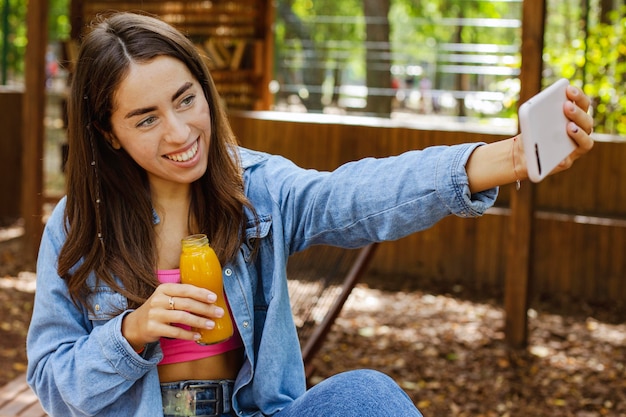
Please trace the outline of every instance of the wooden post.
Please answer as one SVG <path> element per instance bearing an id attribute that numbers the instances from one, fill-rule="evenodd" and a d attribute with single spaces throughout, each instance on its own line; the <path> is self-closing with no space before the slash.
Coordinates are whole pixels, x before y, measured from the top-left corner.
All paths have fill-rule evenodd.
<path id="1" fill-rule="evenodd" d="M 273 29 L 275 17 L 275 6 L 274 1 L 268 0 L 260 2 L 260 6 L 265 10 L 264 22 L 260 26 L 262 32 L 256 35 L 261 41 L 262 48 L 261 56 L 256 56 L 254 59 L 263 61 L 260 69 L 261 75 L 257 89 L 260 99 L 255 102 L 254 110 L 270 110 L 273 101 L 269 88 L 270 82 L 273 78 L 274 56 L 274 40 Z"/>
<path id="2" fill-rule="evenodd" d="M 505 311 L 506 315 L 505 330 L 507 343 L 512 347 L 521 348 L 527 346 L 528 323 L 527 314 L 529 295 L 529 284 L 532 273 L 533 231 L 534 205 L 534 186 L 526 180 L 519 191 L 512 191 L 511 202 L 510 236 L 508 240 L 505 291 Z M 523 5 L 522 28 L 522 39 L 521 86 L 519 103 L 522 103 L 541 90 L 541 84 L 543 65 L 542 59 L 544 39 L 546 0 L 524 0 Z"/>
<path id="3" fill-rule="evenodd" d="M 45 57 L 47 46 L 48 1 L 29 0 L 26 20 L 27 26 L 27 43 L 25 58 L 25 90 L 23 100 L 22 121 L 23 125 L 22 168 L 22 186 L 21 209 L 24 222 L 24 245 L 23 256 L 29 261 L 35 260 L 43 228 L 43 165 L 44 143 L 45 85 Z"/>
<path id="4" fill-rule="evenodd" d="M 83 16 L 84 4 L 83 0 L 70 0 L 70 25 L 71 23 L 70 39 L 74 40 L 78 40 L 82 33 L 84 21 L 83 20 Z"/>

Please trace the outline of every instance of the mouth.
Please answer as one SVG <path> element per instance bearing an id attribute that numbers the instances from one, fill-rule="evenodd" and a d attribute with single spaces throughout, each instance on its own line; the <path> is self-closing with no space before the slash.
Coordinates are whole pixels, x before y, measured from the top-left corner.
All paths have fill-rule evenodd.
<path id="1" fill-rule="evenodd" d="M 169 154 L 164 155 L 164 157 L 170 160 L 177 162 L 185 162 L 190 160 L 197 154 L 199 146 L 197 140 L 184 152 Z"/>

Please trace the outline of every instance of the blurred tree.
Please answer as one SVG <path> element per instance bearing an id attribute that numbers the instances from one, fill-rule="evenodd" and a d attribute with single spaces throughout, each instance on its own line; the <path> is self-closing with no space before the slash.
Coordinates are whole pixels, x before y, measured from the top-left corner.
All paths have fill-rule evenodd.
<path id="1" fill-rule="evenodd" d="M 323 93 L 322 87 L 330 72 L 334 74 L 337 82 L 348 55 L 355 53 L 354 48 L 344 47 L 344 42 L 358 41 L 359 48 L 363 48 L 362 37 L 359 33 L 362 27 L 353 23 L 355 16 L 363 16 L 359 0 L 338 1 L 330 0 L 319 0 L 314 2 L 306 0 L 280 0 L 276 2 L 277 11 L 276 38 L 276 75 L 282 85 L 300 85 L 297 91 L 281 91 L 282 96 L 297 93 L 308 111 L 321 111 L 323 107 L 322 99 Z M 345 24 L 344 17 L 352 20 L 351 24 Z"/>
<path id="2" fill-rule="evenodd" d="M 626 135 L 626 5 L 619 10 L 614 10 L 604 15 L 600 23 L 591 27 L 586 41 L 587 51 L 585 65 L 587 77 L 585 85 L 585 92 L 593 99 L 595 131 L 601 133 Z"/>
<path id="3" fill-rule="evenodd" d="M 26 29 L 25 25 L 26 13 L 26 2 L 22 0 L 3 0 L 2 21 L 2 42 L 1 46 L 2 62 L 2 84 L 6 84 L 11 79 L 20 77 L 23 73 L 24 68 L 23 59 L 26 43 Z"/>

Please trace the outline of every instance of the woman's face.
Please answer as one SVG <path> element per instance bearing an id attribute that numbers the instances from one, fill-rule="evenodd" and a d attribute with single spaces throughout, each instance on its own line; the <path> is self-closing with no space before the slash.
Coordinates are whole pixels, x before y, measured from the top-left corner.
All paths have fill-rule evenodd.
<path id="1" fill-rule="evenodd" d="M 183 63 L 171 57 L 160 56 L 148 62 L 131 64 L 128 75 L 123 79 L 118 89 L 113 96 L 114 109 L 111 118 L 113 135 L 110 139 L 113 146 L 118 149 L 122 148 L 146 171 L 153 190 L 174 185 L 183 184 L 187 185 L 201 177 L 207 168 L 209 147 L 211 132 L 210 109 L 200 84 Z"/>

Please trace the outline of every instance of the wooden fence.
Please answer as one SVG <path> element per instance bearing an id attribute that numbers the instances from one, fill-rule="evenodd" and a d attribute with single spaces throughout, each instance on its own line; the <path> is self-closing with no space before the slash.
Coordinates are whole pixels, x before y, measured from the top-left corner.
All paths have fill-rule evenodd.
<path id="1" fill-rule="evenodd" d="M 570 304 L 583 302 L 592 305 L 624 306 L 626 302 L 626 193 L 620 192 L 626 185 L 626 143 L 598 141 L 590 154 L 576 163 L 570 171 L 547 179 L 539 184 L 522 183 L 523 187 L 533 187 L 535 194 L 535 210 L 532 242 L 531 303 L 542 298 Z M 371 120 L 346 117 L 332 118 L 321 116 L 307 120 L 305 116 L 257 112 L 231 114 L 233 129 L 243 146 L 283 155 L 304 167 L 329 170 L 344 162 L 368 156 L 384 156 L 434 145 L 479 141 L 492 142 L 511 135 L 437 130 L 424 130 L 396 125 L 389 121 L 377 125 Z M 509 197 L 514 188 L 506 185 L 501 190 L 496 207 L 479 219 L 446 218 L 430 229 L 395 242 L 381 244 L 372 262 L 371 273 L 389 275 L 404 279 L 442 282 L 497 296 L 503 295 L 507 237 L 509 233 Z"/>

